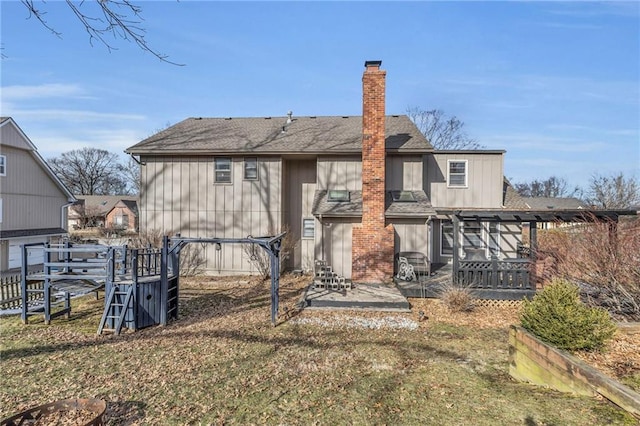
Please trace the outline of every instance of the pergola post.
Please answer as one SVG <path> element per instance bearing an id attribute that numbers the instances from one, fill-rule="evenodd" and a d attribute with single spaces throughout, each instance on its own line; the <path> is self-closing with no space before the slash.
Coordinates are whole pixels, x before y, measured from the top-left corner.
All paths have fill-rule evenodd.
<path id="1" fill-rule="evenodd" d="M 460 240 L 459 236 L 460 226 L 458 217 L 455 213 L 453 216 L 453 280 L 456 284 L 458 280 L 459 258 L 459 244 Z"/>
<path id="2" fill-rule="evenodd" d="M 618 233 L 617 231 L 618 225 L 617 221 L 613 220 L 609 220 L 607 223 L 608 229 L 608 237 L 609 245 L 615 257 L 618 253 Z"/>
<path id="3" fill-rule="evenodd" d="M 537 239 L 537 221 L 529 221 L 530 244 L 530 256 L 529 256 L 531 263 L 535 264 L 537 257 L 538 244 Z"/>

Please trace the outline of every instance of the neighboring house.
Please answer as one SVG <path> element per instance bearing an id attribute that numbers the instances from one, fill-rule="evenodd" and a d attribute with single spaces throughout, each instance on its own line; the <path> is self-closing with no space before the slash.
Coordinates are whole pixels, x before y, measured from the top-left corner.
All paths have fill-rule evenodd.
<path id="1" fill-rule="evenodd" d="M 454 250 L 454 213 L 459 209 L 480 209 L 484 212 L 514 208 L 520 198 L 504 180 L 504 150 L 436 151 L 406 115 L 385 115 L 385 71 L 379 69 L 380 62 L 368 61 L 363 77 L 363 116 L 323 116 L 244 118 L 189 118 L 152 136 L 129 148 L 127 152 L 139 157 L 141 164 L 140 224 L 142 228 L 178 232 L 183 236 L 231 238 L 274 234 L 287 225 L 297 244 L 286 265 L 292 269 L 313 270 L 314 260 L 326 260 L 337 273 L 355 281 L 372 282 L 389 279 L 394 272 L 396 254 L 403 251 L 422 251 L 434 264 L 451 261 Z M 462 242 L 457 255 L 470 248 L 503 258 L 514 258 L 521 238 L 521 224 L 489 221 L 465 221 L 459 228 Z M 240 246 L 222 244 L 222 248 L 205 245 L 208 272 L 222 274 L 247 273 L 253 269 Z"/>
<path id="2" fill-rule="evenodd" d="M 571 197 L 523 197 L 522 199 L 528 208 L 534 210 L 564 210 L 587 209 L 588 207 L 586 204 L 577 198 Z"/>
<path id="3" fill-rule="evenodd" d="M 557 211 L 576 210 L 589 209 L 589 206 L 580 200 L 574 197 L 523 197 L 522 199 L 528 209 L 539 211 Z M 570 223 L 558 220 L 559 221 L 550 221 L 538 222 L 537 225 L 538 229 L 547 229 L 560 227 L 569 225 Z"/>
<path id="4" fill-rule="evenodd" d="M 78 202 L 69 209 L 69 227 L 72 229 L 80 229 L 97 227 L 118 230 L 124 230 L 132 232 L 136 232 L 138 227 L 138 196 L 110 195 L 77 195 Z"/>
<path id="5" fill-rule="evenodd" d="M 53 172 L 38 152 L 34 144 L 10 117 L 1 117 L 0 122 L 0 270 L 19 268 L 22 262 L 21 244 L 55 242 L 67 234 L 66 224 L 67 208 L 75 199 L 69 191 Z M 43 260 L 41 252 L 32 251 L 29 255 L 28 264 L 41 264 Z"/>

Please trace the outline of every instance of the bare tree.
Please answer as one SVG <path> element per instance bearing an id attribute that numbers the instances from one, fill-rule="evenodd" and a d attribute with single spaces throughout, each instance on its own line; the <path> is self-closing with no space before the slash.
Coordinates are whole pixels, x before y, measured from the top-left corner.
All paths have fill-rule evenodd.
<path id="1" fill-rule="evenodd" d="M 555 176 L 552 176 L 544 180 L 540 180 L 534 179 L 533 181 L 514 184 L 514 188 L 521 196 L 530 197 L 566 197 L 579 195 L 582 192 L 578 186 L 570 190 L 567 181 L 563 178 L 559 178 Z"/>
<path id="2" fill-rule="evenodd" d="M 85 229 L 88 227 L 96 227 L 100 225 L 100 221 L 104 218 L 104 213 L 99 206 L 94 206 L 88 205 L 82 200 L 70 208 L 74 211 L 78 218 L 80 228 Z"/>
<path id="3" fill-rule="evenodd" d="M 66 152 L 59 157 L 48 159 L 48 164 L 65 185 L 76 195 L 126 195 L 131 193 L 124 175 L 124 168 L 118 160 L 117 155 L 104 150 L 87 147 Z"/>
<path id="4" fill-rule="evenodd" d="M 595 207 L 606 209 L 622 209 L 640 205 L 640 184 L 637 178 L 631 177 L 625 177 L 623 173 L 609 176 L 597 175 L 593 175 L 590 180 L 590 185 L 587 194 L 586 201 Z"/>
<path id="5" fill-rule="evenodd" d="M 141 7 L 129 0 L 109 0 L 81 1 L 65 0 L 66 4 L 84 27 L 89 36 L 91 46 L 96 39 L 111 51 L 117 49 L 106 40 L 106 36 L 126 40 L 135 44 L 141 49 L 150 53 L 162 61 L 176 65 L 182 65 L 168 60 L 168 56 L 163 54 L 149 46 L 145 38 L 146 31 L 141 25 L 143 20 Z M 21 0 L 32 16 L 39 20 L 42 25 L 56 36 L 61 37 L 62 33 L 53 28 L 45 19 L 46 11 L 46 4 L 44 0 L 38 4 L 33 0 Z"/>
<path id="6" fill-rule="evenodd" d="M 438 109 L 430 110 L 424 110 L 417 107 L 409 107 L 406 112 L 409 117 L 429 141 L 434 148 L 438 150 L 456 150 L 469 149 L 473 150 L 483 148 L 476 140 L 469 137 L 463 129 L 464 123 L 454 116 L 447 117 L 443 111 Z"/>
<path id="7" fill-rule="evenodd" d="M 122 170 L 124 179 L 126 179 L 130 191 L 136 194 L 140 194 L 140 181 L 141 175 L 140 164 L 135 160 L 131 156 L 123 166 Z"/>

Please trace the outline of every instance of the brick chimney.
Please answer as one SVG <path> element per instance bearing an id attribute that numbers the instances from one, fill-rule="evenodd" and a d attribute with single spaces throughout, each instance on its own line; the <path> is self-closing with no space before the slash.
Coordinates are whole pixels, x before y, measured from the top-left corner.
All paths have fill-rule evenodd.
<path id="1" fill-rule="evenodd" d="M 394 232 L 393 225 L 386 225 L 385 216 L 385 83 L 386 71 L 380 70 L 381 61 L 366 61 L 363 80 L 362 189 L 362 223 L 354 226 L 352 246 L 352 281 L 357 282 L 378 282 L 389 281 L 393 276 Z"/>

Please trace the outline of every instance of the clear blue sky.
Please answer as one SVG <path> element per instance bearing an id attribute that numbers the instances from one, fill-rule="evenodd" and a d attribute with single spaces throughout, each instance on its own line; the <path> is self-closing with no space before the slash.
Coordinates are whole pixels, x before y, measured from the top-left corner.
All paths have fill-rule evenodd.
<path id="1" fill-rule="evenodd" d="M 442 110 L 463 120 L 468 134 L 490 149 L 506 149 L 505 175 L 517 182 L 556 175 L 575 185 L 586 186 L 591 175 L 623 172 L 640 178 L 640 10 L 639 2 L 247 2 L 139 1 L 149 45 L 185 67 L 164 63 L 123 40 L 112 40 L 113 52 L 96 41 L 91 47 L 86 33 L 64 2 L 34 0 L 45 11 L 48 24 L 62 33 L 61 39 L 51 34 L 17 1 L 1 2 L 2 76 L 1 115 L 13 117 L 46 159 L 85 145 L 119 152 L 166 126 L 192 116 L 284 116 L 289 109 L 296 115 L 361 115 L 361 77 L 365 60 L 382 60 L 387 74 L 387 114 L 403 114 L 409 106 Z"/>

